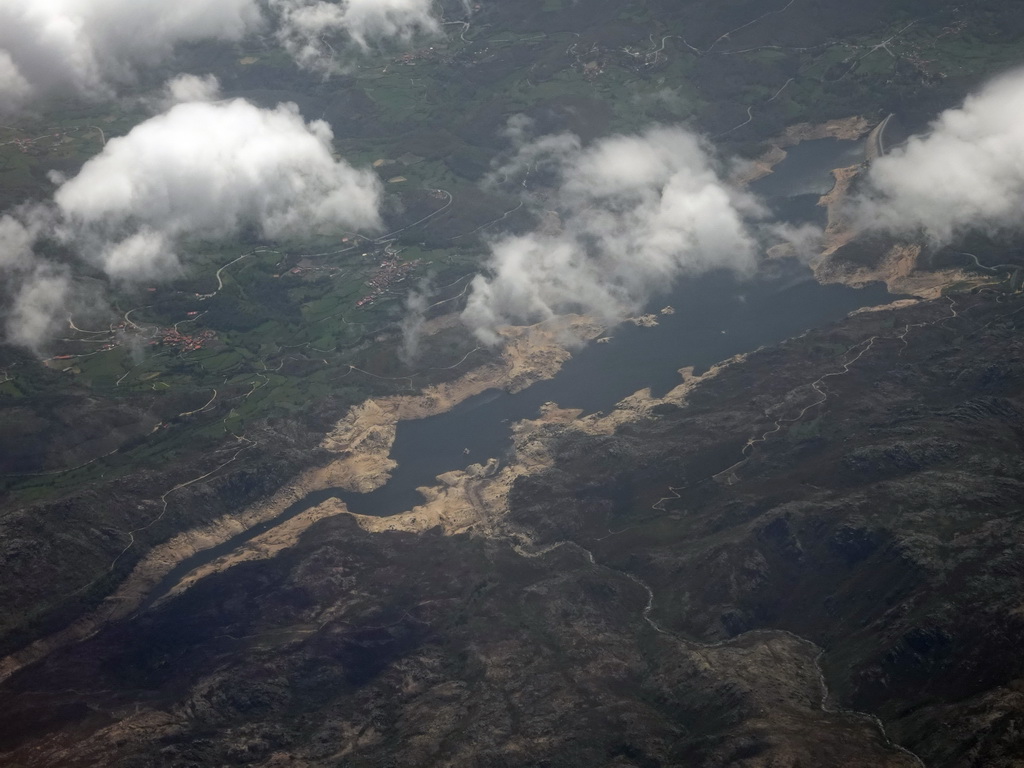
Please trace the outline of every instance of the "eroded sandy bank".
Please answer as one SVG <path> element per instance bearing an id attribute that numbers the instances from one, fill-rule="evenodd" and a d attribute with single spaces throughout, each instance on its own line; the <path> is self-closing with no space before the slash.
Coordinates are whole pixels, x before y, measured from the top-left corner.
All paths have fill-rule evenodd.
<path id="1" fill-rule="evenodd" d="M 836 283 L 858 288 L 877 282 L 883 282 L 890 293 L 909 295 L 925 300 L 939 298 L 944 287 L 957 282 L 973 282 L 984 283 L 989 281 L 958 269 L 929 270 L 920 268 L 920 259 L 923 249 L 920 243 L 892 243 L 873 265 L 854 264 L 841 258 L 841 249 L 853 242 L 860 234 L 848 216 L 847 202 L 855 181 L 868 165 L 863 163 L 833 171 L 835 182 L 834 188 L 820 199 L 819 204 L 828 210 L 828 219 L 822 251 L 810 264 L 817 281 L 824 284 Z"/>
<path id="2" fill-rule="evenodd" d="M 289 506 L 316 491 L 333 487 L 364 493 L 383 486 L 396 466 L 390 455 L 399 421 L 441 414 L 470 397 L 495 387 L 518 391 L 538 381 L 553 377 L 571 356 L 571 345 L 600 337 L 602 328 L 585 318 L 569 316 L 550 323 L 504 330 L 505 343 L 500 361 L 475 368 L 452 382 L 429 388 L 420 394 L 372 399 L 352 408 L 324 439 L 322 447 L 337 458 L 305 472 L 271 498 L 200 528 L 186 531 L 152 550 L 101 607 L 54 635 L 0 661 L 0 679 L 68 643 L 90 636 L 107 622 L 130 616 L 164 577 L 186 559 L 228 541 L 256 525 L 277 519 Z M 725 362 L 697 378 L 683 368 L 683 382 L 662 398 L 652 398 L 648 389 L 624 399 L 609 414 L 580 417 L 580 413 L 548 405 L 537 419 L 520 422 L 513 431 L 514 460 L 499 469 L 494 460 L 441 475 L 436 485 L 422 489 L 426 502 L 405 513 L 386 518 L 352 515 L 370 533 L 397 530 L 416 532 L 441 527 L 445 533 L 502 536 L 509 491 L 517 478 L 550 466 L 548 439 L 560 430 L 573 429 L 596 434 L 609 434 L 623 424 L 646 417 L 652 408 L 665 403 L 683 404 L 690 390 L 742 357 Z M 965 277 L 963 272 L 916 273 L 919 246 L 894 247 L 875 269 L 851 269 L 830 258 L 855 235 L 842 214 L 843 202 L 862 165 L 835 171 L 836 185 L 820 202 L 830 210 L 825 249 L 812 266 L 819 281 L 859 286 L 881 280 L 892 290 L 930 298 L 945 284 Z M 247 561 L 269 558 L 291 545 L 315 522 L 334 515 L 353 513 L 335 499 L 297 515 L 249 541 L 232 552 L 190 572 L 170 593 L 178 594 L 208 575 Z M 801 141 L 825 138 L 857 139 L 870 130 L 872 124 L 861 116 L 814 126 L 802 125 L 789 128 L 762 159 L 748 167 L 746 182 L 765 174 L 786 157 L 785 148 Z"/>
<path id="3" fill-rule="evenodd" d="M 421 394 L 372 399 L 352 408 L 323 440 L 323 448 L 338 457 L 325 465 L 308 470 L 266 500 L 204 526 L 185 531 L 151 550 L 114 592 L 95 609 L 57 633 L 41 639 L 0 661 L 0 680 L 69 643 L 86 639 L 107 623 L 131 616 L 143 603 L 156 584 L 187 558 L 226 542 L 261 523 L 276 519 L 290 506 L 315 491 L 336 487 L 355 492 L 368 492 L 386 483 L 395 464 L 389 456 L 399 421 L 441 414 L 469 397 L 493 388 L 517 391 L 555 375 L 571 356 L 571 348 L 600 336 L 603 327 L 583 316 L 567 316 L 532 326 L 503 329 L 504 344 L 499 361 L 472 370 L 453 381 L 427 388 Z M 269 556 L 294 542 L 303 531 L 325 516 L 346 511 L 339 502 L 310 509 L 262 535 L 218 561 L 224 567 L 261 556 Z M 190 585 L 212 570 L 207 568 L 184 577 Z"/>
<path id="4" fill-rule="evenodd" d="M 877 126 L 865 117 L 855 116 L 847 118 L 833 120 L 819 124 L 801 123 L 789 127 L 781 134 L 768 141 L 769 148 L 760 156 L 754 160 L 740 165 L 732 175 L 731 180 L 734 184 L 743 185 L 749 184 L 772 173 L 775 167 L 788 157 L 787 149 L 805 141 L 832 139 L 855 141 L 863 137 Z"/>

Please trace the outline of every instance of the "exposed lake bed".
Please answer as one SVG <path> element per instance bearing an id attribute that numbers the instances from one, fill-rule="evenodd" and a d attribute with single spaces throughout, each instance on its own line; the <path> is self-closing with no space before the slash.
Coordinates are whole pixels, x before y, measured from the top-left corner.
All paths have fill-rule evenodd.
<path id="1" fill-rule="evenodd" d="M 388 517 L 404 513 L 425 502 L 421 489 L 435 486 L 439 475 L 506 459 L 512 450 L 512 426 L 520 421 L 536 418 L 546 403 L 588 414 L 605 411 L 640 390 L 647 389 L 656 397 L 681 384 L 680 370 L 691 367 L 697 374 L 724 360 L 837 321 L 853 311 L 895 301 L 881 282 L 862 288 L 817 283 L 810 268 L 794 258 L 764 260 L 756 275 L 741 277 L 725 270 L 682 279 L 672 290 L 653 299 L 647 309 L 656 324 L 623 323 L 604 332 L 602 343 L 590 343 L 569 352 L 548 351 L 556 343 L 541 344 L 544 371 L 534 372 L 532 384 L 525 388 L 498 383 L 481 391 L 480 382 L 459 380 L 440 396 L 401 398 L 406 417 L 386 417 L 384 443 L 360 461 L 358 446 L 349 446 L 346 462 L 359 464 L 361 476 L 332 485 L 330 471 L 309 482 L 299 482 L 255 525 L 213 547 L 191 554 L 161 576 L 144 603 L 151 604 L 173 589 L 181 578 L 216 561 L 282 524 L 330 502 L 331 509 L 363 516 Z M 803 206 L 830 190 L 834 182 L 833 169 L 864 161 L 863 122 L 841 120 L 835 127 L 808 131 L 806 138 L 788 139 L 786 152 L 777 156 L 770 172 L 751 183 L 752 190 L 778 210 Z M 360 439 L 382 425 L 356 426 Z M 422 401 L 430 403 L 429 415 L 417 416 Z M 524 369 L 531 367 L 529 351 L 518 362 Z"/>
<path id="2" fill-rule="evenodd" d="M 462 473 L 467 466 L 501 467 L 513 451 L 513 425 L 536 418 L 549 403 L 587 415 L 609 410 L 638 391 L 648 389 L 655 398 L 680 385 L 683 368 L 699 374 L 717 363 L 842 319 L 851 312 L 896 300 L 880 281 L 862 288 L 818 283 L 809 267 L 795 258 L 765 259 L 756 274 L 742 277 L 724 270 L 681 279 L 671 290 L 652 299 L 646 310 L 655 321 L 636 324 L 625 322 L 602 331 L 584 319 L 567 321 L 579 326 L 568 336 L 591 341 L 571 350 L 561 346 L 565 336 L 556 329 L 510 329 L 502 366 L 472 371 L 434 392 L 386 399 L 384 417 L 365 419 L 362 413 L 373 401 L 353 409 L 353 431 L 339 436 L 339 460 L 307 473 L 247 514 L 244 526 L 236 518 L 209 526 L 199 535 L 183 534 L 146 559 L 112 598 L 120 616 L 152 605 L 210 573 L 247 559 L 264 559 L 277 550 L 275 529 L 289 523 L 288 542 L 322 517 L 344 513 L 381 519 L 404 514 L 424 503 L 422 490 L 435 487 L 439 475 Z M 863 143 L 813 132 L 804 141 L 791 145 L 772 171 L 751 185 L 772 207 L 800 206 L 833 183 L 832 170 L 864 156 Z M 428 493 L 435 507 L 439 502 L 437 490 Z M 357 443 L 343 445 L 357 434 Z M 605 343 L 592 343 L 600 335 Z"/>

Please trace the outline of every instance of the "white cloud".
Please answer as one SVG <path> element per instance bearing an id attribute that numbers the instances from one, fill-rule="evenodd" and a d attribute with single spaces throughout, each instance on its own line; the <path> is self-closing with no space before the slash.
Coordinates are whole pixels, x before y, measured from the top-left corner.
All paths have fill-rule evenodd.
<path id="1" fill-rule="evenodd" d="M 371 41 L 392 38 L 407 40 L 419 33 L 438 31 L 438 22 L 432 14 L 432 3 L 427 0 L 349 0 L 344 3 L 344 31 L 360 45 L 366 47 Z"/>
<path id="2" fill-rule="evenodd" d="M 99 247 L 99 257 L 105 271 L 113 277 L 143 279 L 148 277 L 155 278 L 164 278 L 180 274 L 181 266 L 173 243 L 167 235 L 147 227 L 117 242 L 102 243 Z"/>
<path id="3" fill-rule="evenodd" d="M 33 247 L 37 234 L 33 229 L 14 216 L 7 214 L 0 217 L 0 274 L 16 272 L 23 272 L 31 268 L 33 261 Z"/>
<path id="4" fill-rule="evenodd" d="M 405 364 L 412 365 L 418 359 L 420 348 L 420 343 L 427 312 L 429 308 L 427 295 L 425 291 L 428 287 L 424 281 L 420 288 L 409 293 L 405 303 L 405 313 L 400 325 L 403 338 L 403 344 L 399 351 L 399 357 Z"/>
<path id="5" fill-rule="evenodd" d="M 66 271 L 36 256 L 32 248 L 45 224 L 46 214 L 39 208 L 27 207 L 12 215 L 0 216 L 0 294 L 5 337 L 14 343 L 37 350 L 53 330 L 60 312 L 65 307 L 71 292 L 71 285 Z"/>
<path id="6" fill-rule="evenodd" d="M 774 241 L 776 246 L 786 245 L 785 253 L 804 262 L 810 262 L 820 255 L 825 243 L 825 232 L 821 227 L 811 224 L 794 225 L 783 222 L 770 222 L 759 226 L 759 234 L 763 240 Z"/>
<path id="7" fill-rule="evenodd" d="M 68 312 L 68 304 L 72 294 L 72 283 L 67 273 L 41 261 L 19 284 L 13 295 L 10 309 L 6 318 L 6 332 L 8 341 L 37 351 L 51 337 L 62 319 Z"/>
<path id="8" fill-rule="evenodd" d="M 363 50 L 387 40 L 409 41 L 418 35 L 439 34 L 439 21 L 434 17 L 431 0 L 342 0 L 338 3 L 324 0 L 270 0 L 271 7 L 279 16 L 277 38 L 299 64 L 307 68 L 329 73 L 342 70 L 346 65 L 348 57 L 331 44 L 325 38 L 341 38 L 342 47 L 349 40 Z"/>
<path id="9" fill-rule="evenodd" d="M 167 82 L 165 89 L 164 107 L 168 108 L 178 103 L 214 101 L 220 99 L 220 83 L 217 77 L 211 74 L 200 76 L 189 74 L 181 74 Z"/>
<path id="10" fill-rule="evenodd" d="M 1024 71 L 997 79 L 979 93 L 968 97 L 961 107 L 944 112 L 933 124 L 928 134 L 911 138 L 905 145 L 873 163 L 867 178 L 868 188 L 854 201 L 854 211 L 860 228 L 912 235 L 922 233 L 934 242 L 946 243 L 969 229 L 1020 230 L 1024 221 Z"/>
<path id="11" fill-rule="evenodd" d="M 52 177 L 59 186 L 51 203 L 24 206 L 0 218 L 0 291 L 7 340 L 35 349 L 40 348 L 58 323 L 67 316 L 69 302 L 95 309 L 100 302 L 97 288 L 86 289 L 75 278 L 74 264 L 59 268 L 34 252 L 39 241 L 59 241 L 70 252 L 101 267 L 109 277 L 120 280 L 152 279 L 177 275 L 193 239 L 231 239 L 251 230 L 269 238 L 299 237 L 318 228 L 370 229 L 379 227 L 380 184 L 373 172 L 356 169 L 332 155 L 332 131 L 324 121 L 305 122 L 293 104 L 263 110 L 241 99 L 214 103 L 183 103 L 139 125 L 125 136 L 109 140 L 100 154 L 86 163 L 75 178 Z"/>
<path id="12" fill-rule="evenodd" d="M 640 308 L 654 293 L 667 289 L 678 277 L 722 267 L 746 273 L 754 268 L 756 248 L 745 219 L 759 217 L 764 212 L 752 197 L 725 184 L 710 152 L 695 135 L 678 128 L 656 128 L 639 135 L 612 137 L 585 149 L 573 135 L 548 136 L 522 146 L 516 157 L 493 176 L 499 179 L 528 172 L 554 175 L 555 187 L 545 204 L 548 225 L 528 234 L 505 238 L 493 244 L 488 276 L 477 276 L 462 318 L 486 344 L 497 341 L 496 328 L 507 323 L 536 321 L 569 311 L 584 311 L 611 323 Z M 510 126 L 510 136 L 521 138 L 529 127 L 518 120 Z"/>
<path id="13" fill-rule="evenodd" d="M 180 243 L 187 238 L 229 239 L 248 227 L 272 239 L 301 235 L 322 226 L 370 229 L 379 226 L 378 206 L 380 190 L 376 176 L 332 157 L 332 130 L 324 121 L 305 122 L 294 105 L 281 105 L 274 109 L 260 109 L 242 99 L 224 102 L 180 104 L 132 129 L 126 136 L 109 140 L 101 154 L 87 162 L 75 178 L 62 182 L 54 197 L 64 241 L 83 249 L 86 256 L 97 263 L 113 278 L 140 279 L 161 275 L 175 270 Z"/>
<path id="14" fill-rule="evenodd" d="M 256 0 L 173 0 L 0 0 L 0 95 L 10 108 L 33 94 L 77 92 L 91 97 L 104 97 L 110 94 L 111 83 L 131 81 L 136 66 L 156 63 L 170 54 L 175 44 L 206 39 L 236 40 L 261 27 L 262 19 Z"/>
<path id="15" fill-rule="evenodd" d="M 27 98 L 31 91 L 31 87 L 20 71 L 7 51 L 0 49 L 0 101 L 12 104 L 19 104 Z"/>
<path id="16" fill-rule="evenodd" d="M 169 56 L 177 44 L 209 39 L 237 40 L 272 25 L 279 41 L 301 66 L 325 72 L 338 71 L 350 63 L 355 49 L 364 50 L 388 40 L 408 41 L 419 35 L 439 34 L 440 25 L 428 0 L 215 0 L 0 0 L 0 111 L 15 110 L 33 97 L 76 93 L 93 98 L 108 98 L 118 84 L 132 81 L 138 68 L 158 63 Z"/>

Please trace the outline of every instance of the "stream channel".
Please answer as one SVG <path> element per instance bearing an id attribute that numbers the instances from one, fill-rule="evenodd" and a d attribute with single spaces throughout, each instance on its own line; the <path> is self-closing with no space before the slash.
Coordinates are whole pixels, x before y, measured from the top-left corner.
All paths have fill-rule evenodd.
<path id="1" fill-rule="evenodd" d="M 773 262 L 757 276 L 743 281 L 724 271 L 680 280 L 673 290 L 655 299 L 647 310 L 653 313 L 670 304 L 675 314 L 658 315 L 659 326 L 644 329 L 627 323 L 607 332 L 614 338 L 607 344 L 591 344 L 578 351 L 553 379 L 542 381 L 516 394 L 494 389 L 470 398 L 444 414 L 413 421 L 400 421 L 391 456 L 399 463 L 387 485 L 365 495 L 332 488 L 314 492 L 290 506 L 278 517 L 254 527 L 227 542 L 187 558 L 157 584 L 146 602 L 146 607 L 168 591 L 189 571 L 233 550 L 263 532 L 332 497 L 341 499 L 355 513 L 385 517 L 407 511 L 424 500 L 415 488 L 433 484 L 439 474 L 493 458 L 503 459 L 511 448 L 510 429 L 512 422 L 537 416 L 540 406 L 549 401 L 589 413 L 611 409 L 618 401 L 647 386 L 659 397 L 682 381 L 678 369 L 693 365 L 698 373 L 731 356 L 785 340 L 808 329 L 839 320 L 853 310 L 895 300 L 881 284 L 861 289 L 817 284 L 806 267 L 794 261 Z M 864 157 L 862 143 L 828 139 L 804 142 L 792 148 L 774 173 L 752 184 L 750 188 L 792 223 L 823 223 L 824 210 L 814 204 L 832 186 L 831 169 L 855 163 Z"/>

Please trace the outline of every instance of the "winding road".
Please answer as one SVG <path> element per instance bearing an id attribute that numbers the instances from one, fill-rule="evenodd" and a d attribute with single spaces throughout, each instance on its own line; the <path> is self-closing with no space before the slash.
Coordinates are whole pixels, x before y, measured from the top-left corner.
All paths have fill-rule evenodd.
<path id="1" fill-rule="evenodd" d="M 505 526 L 502 531 L 507 542 L 514 552 L 525 558 L 533 559 L 538 558 L 564 547 L 578 551 L 590 566 L 604 570 L 629 580 L 644 592 L 646 599 L 640 613 L 640 618 L 651 630 L 674 641 L 689 651 L 700 651 L 731 646 L 746 638 L 757 636 L 772 637 L 787 637 L 800 643 L 812 651 L 814 670 L 817 674 L 820 688 L 819 708 L 822 713 L 843 715 L 867 722 L 876 730 L 883 742 L 888 748 L 905 756 L 919 768 L 926 768 L 925 764 L 918 755 L 893 741 L 889 735 L 883 722 L 875 715 L 830 704 L 831 694 L 821 662 L 826 650 L 812 641 L 787 630 L 777 629 L 758 629 L 745 632 L 728 639 L 711 643 L 703 643 L 681 635 L 662 626 L 653 618 L 656 596 L 651 586 L 635 574 L 609 566 L 598 561 L 593 552 L 574 541 L 564 540 L 545 545 L 538 546 L 526 532 Z"/>

